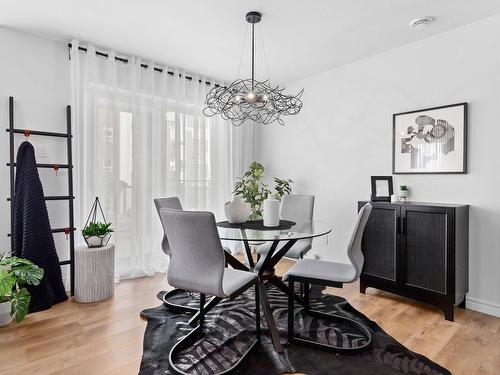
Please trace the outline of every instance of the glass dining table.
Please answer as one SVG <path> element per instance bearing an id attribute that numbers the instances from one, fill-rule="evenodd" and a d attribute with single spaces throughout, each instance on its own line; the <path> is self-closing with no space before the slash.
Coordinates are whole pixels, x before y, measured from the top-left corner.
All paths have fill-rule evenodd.
<path id="1" fill-rule="evenodd" d="M 278 353 L 283 353 L 283 347 L 279 340 L 278 331 L 273 316 L 265 284 L 267 282 L 271 283 L 284 293 L 288 294 L 288 287 L 275 273 L 275 266 L 298 241 L 327 235 L 332 231 L 332 227 L 328 224 L 320 221 L 296 222 L 281 220 L 279 227 L 264 227 L 262 221 L 249 222 L 241 224 L 231 224 L 226 221 L 217 222 L 219 236 L 221 240 L 243 242 L 245 250 L 246 264 L 242 263 L 226 250 L 226 261 L 232 268 L 255 272 L 259 277 L 259 286 L 261 304 L 273 344 Z M 262 254 L 258 261 L 254 262 L 251 252 L 251 244 L 271 242 L 268 252 Z M 300 296 L 296 295 L 296 299 L 301 303 L 303 302 Z"/>

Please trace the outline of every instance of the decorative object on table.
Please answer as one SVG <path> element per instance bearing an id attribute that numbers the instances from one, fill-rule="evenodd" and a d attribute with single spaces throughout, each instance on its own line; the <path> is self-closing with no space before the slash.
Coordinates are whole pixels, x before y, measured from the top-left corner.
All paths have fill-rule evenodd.
<path id="1" fill-rule="evenodd" d="M 27 285 L 26 288 L 31 296 L 29 307 L 29 313 L 47 309 L 54 304 L 68 299 L 62 277 L 60 262 L 55 246 L 42 185 L 38 172 L 38 167 L 35 157 L 35 150 L 31 142 L 25 141 L 20 144 L 17 155 L 15 179 L 13 242 L 12 255 L 27 259 L 44 270 L 44 277 L 39 285 Z"/>
<path id="2" fill-rule="evenodd" d="M 225 203 L 224 208 L 225 215 L 229 223 L 236 224 L 243 223 L 247 221 L 252 212 L 250 204 L 246 202 L 239 196 L 235 196 L 233 201 L 229 202 L 229 201 Z"/>
<path id="3" fill-rule="evenodd" d="M 113 231 L 111 228 L 111 223 L 107 222 L 104 214 L 98 197 L 96 197 L 93 204 L 85 225 L 84 229 L 82 230 L 82 234 L 89 248 L 97 247 L 106 246 L 110 239 Z M 98 221 L 98 214 L 100 213 L 102 221 Z"/>
<path id="4" fill-rule="evenodd" d="M 262 216 L 262 208 L 263 203 L 271 193 L 270 187 L 262 182 L 264 176 L 264 166 L 254 160 L 242 177 L 238 177 L 234 187 L 233 194 L 237 197 L 241 197 L 245 202 L 249 203 L 252 212 L 248 220 L 259 220 Z M 289 179 L 284 179 L 274 178 L 275 186 L 275 198 L 281 200 L 283 194 L 290 194 L 292 191 L 291 185 L 293 181 Z"/>
<path id="5" fill-rule="evenodd" d="M 264 202 L 263 207 L 263 222 L 264 226 L 269 227 L 275 227 L 279 226 L 280 222 L 280 201 L 277 199 L 268 197 Z"/>
<path id="6" fill-rule="evenodd" d="M 83 246 L 75 248 L 75 293 L 74 298 L 76 302 L 95 302 L 107 299 L 113 296 L 114 292 L 114 280 L 115 244 L 108 244 L 104 246 L 90 248 Z"/>
<path id="7" fill-rule="evenodd" d="M 406 185 L 400 185 L 399 190 L 399 195 L 400 199 L 402 202 L 406 202 L 409 194 L 408 186 Z"/>
<path id="8" fill-rule="evenodd" d="M 360 292 L 364 293 L 367 287 L 373 287 L 420 301 L 435 306 L 443 311 L 447 320 L 453 321 L 454 306 L 465 307 L 469 284 L 468 278 L 469 272 L 469 205 L 413 203 L 397 204 L 374 202 L 371 216 L 365 228 L 365 239 L 362 246 L 364 257 L 364 265 L 360 280 Z M 358 209 L 362 208 L 367 202 L 361 200 L 358 204 Z"/>
<path id="9" fill-rule="evenodd" d="M 393 116 L 393 174 L 462 174 L 467 173 L 467 102 L 395 114 Z"/>
<path id="10" fill-rule="evenodd" d="M 385 332 L 379 325 L 354 308 L 342 297 L 322 293 L 322 288 L 313 286 L 310 291 L 311 307 L 320 307 L 326 313 L 342 315 L 369 327 L 373 340 L 372 348 L 356 355 L 341 356 L 300 345 L 288 345 L 286 356 L 290 363 L 284 363 L 276 353 L 264 321 L 261 339 L 254 351 L 250 352 L 245 361 L 245 365 L 238 368 L 238 374 L 243 375 L 266 374 L 272 375 L 286 373 L 288 365 L 298 372 L 313 375 L 333 374 L 338 375 L 356 374 L 363 375 L 384 374 L 389 375 L 408 375 L 410 369 L 423 369 L 424 373 L 439 375 L 451 375 L 449 371 L 422 355 L 411 351 Z M 219 303 L 210 313 L 211 325 L 217 325 L 220 339 L 211 341 L 203 340 L 185 352 L 189 363 L 193 365 L 191 373 L 203 373 L 205 363 L 215 364 L 210 372 L 221 372 L 251 344 L 249 340 L 237 341 L 244 336 L 254 334 L 254 294 L 250 291 L 239 297 L 236 310 L 235 301 L 226 300 Z M 143 352 L 139 375 L 156 373 L 173 374 L 166 354 L 185 334 L 189 317 L 161 304 L 157 307 L 142 310 L 141 316 L 148 321 L 144 336 Z M 339 327 L 326 320 L 308 318 L 303 309 L 295 309 L 296 331 L 307 333 L 313 338 L 318 338 L 344 341 L 348 337 L 334 334 Z M 286 342 L 287 326 L 287 296 L 279 291 L 277 287 L 267 283 L 270 306 L 278 324 L 279 340 Z M 189 303 L 190 299 L 186 295 L 181 303 Z M 165 292 L 160 292 L 158 298 L 160 302 Z M 232 345 L 231 350 L 227 350 L 227 345 Z M 192 307 L 197 305 L 192 300 Z M 346 341 L 348 345 L 353 341 Z"/>
<path id="11" fill-rule="evenodd" d="M 26 288 L 27 285 L 35 286 L 39 285 L 44 275 L 44 271 L 29 260 L 16 257 L 8 256 L 5 253 L 0 260 L 0 326 L 7 325 L 14 317 L 18 324 L 23 320 L 28 312 L 31 298 L 30 294 Z"/>
<path id="12" fill-rule="evenodd" d="M 399 201 L 399 196 L 395 194 L 392 194 L 391 197 L 391 203 L 395 203 Z"/>
<path id="13" fill-rule="evenodd" d="M 258 12 L 253 11 L 246 14 L 246 21 L 252 25 L 251 64 L 251 79 L 238 79 L 227 86 L 214 86 L 208 94 L 206 98 L 207 107 L 202 112 L 207 116 L 212 116 L 220 114 L 223 119 L 231 121 L 234 126 L 239 126 L 247 121 L 251 121 L 263 124 L 269 124 L 276 121 L 281 125 L 285 125 L 281 116 L 295 115 L 299 113 L 302 107 L 301 97 L 304 90 L 295 95 L 291 95 L 284 93 L 285 88 L 272 85 L 269 79 L 262 81 L 255 80 L 254 67 L 255 54 L 254 49 L 255 39 L 254 32 L 255 24 L 260 22 L 262 15 Z"/>
<path id="14" fill-rule="evenodd" d="M 392 176 L 371 176 L 371 201 L 385 201 L 390 202 L 393 194 L 393 181 Z"/>

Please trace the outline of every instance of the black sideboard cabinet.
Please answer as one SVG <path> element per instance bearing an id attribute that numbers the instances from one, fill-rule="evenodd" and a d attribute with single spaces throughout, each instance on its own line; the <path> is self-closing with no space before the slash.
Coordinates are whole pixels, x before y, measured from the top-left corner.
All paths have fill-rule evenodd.
<path id="1" fill-rule="evenodd" d="M 363 235 L 362 250 L 365 258 L 363 270 L 360 279 L 360 292 L 364 294 L 367 287 L 373 287 L 433 305 L 443 310 L 446 320 L 454 321 L 454 306 L 465 308 L 466 296 L 468 289 L 469 206 L 446 204 L 369 202 L 374 206 Z M 364 205 L 369 201 L 358 201 L 358 210 Z"/>

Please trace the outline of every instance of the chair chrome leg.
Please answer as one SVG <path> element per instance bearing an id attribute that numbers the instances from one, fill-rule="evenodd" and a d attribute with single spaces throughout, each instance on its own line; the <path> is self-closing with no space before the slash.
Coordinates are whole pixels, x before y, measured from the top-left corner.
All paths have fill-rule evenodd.
<path id="1" fill-rule="evenodd" d="M 165 294 L 162 299 L 164 304 L 178 311 L 187 312 L 193 312 L 195 313 L 199 310 L 195 307 L 177 304 L 169 301 L 171 299 L 170 298 L 174 297 L 179 294 L 185 294 L 190 293 L 184 290 L 176 288 L 166 293 Z"/>

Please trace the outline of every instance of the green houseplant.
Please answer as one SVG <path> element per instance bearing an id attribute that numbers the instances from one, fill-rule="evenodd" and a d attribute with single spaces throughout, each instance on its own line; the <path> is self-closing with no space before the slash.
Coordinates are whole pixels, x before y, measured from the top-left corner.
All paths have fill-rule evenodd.
<path id="1" fill-rule="evenodd" d="M 21 322 L 25 317 L 28 312 L 31 297 L 28 291 L 25 287 L 27 285 L 39 285 L 43 277 L 44 271 L 27 259 L 4 255 L 0 261 L 0 325 L 4 325 L 9 323 L 11 318 L 15 318 L 17 323 Z"/>
<path id="2" fill-rule="evenodd" d="M 262 182 L 264 175 L 265 169 L 263 165 L 255 161 L 250 164 L 248 170 L 242 175 L 244 176 L 238 178 L 235 184 L 233 194 L 238 197 L 240 197 L 246 202 L 250 204 L 252 213 L 249 218 L 251 220 L 256 220 L 262 217 L 263 203 L 272 193 L 268 185 Z M 274 190 L 275 190 L 274 197 L 279 200 L 286 194 L 290 194 L 292 191 L 291 185 L 293 181 L 289 179 L 283 179 L 275 178 L 274 181 L 275 185 Z"/>

